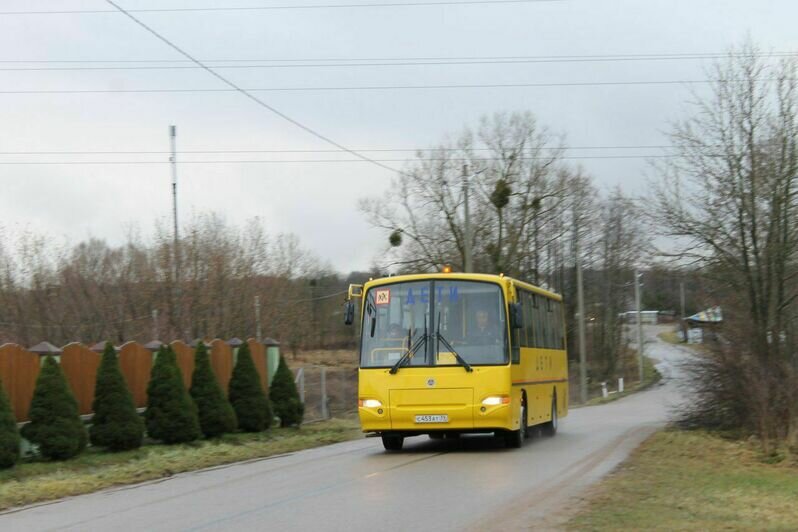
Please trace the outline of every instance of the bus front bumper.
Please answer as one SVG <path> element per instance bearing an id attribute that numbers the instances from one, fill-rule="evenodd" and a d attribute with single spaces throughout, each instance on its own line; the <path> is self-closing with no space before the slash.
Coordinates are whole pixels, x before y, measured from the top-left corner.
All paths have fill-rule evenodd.
<path id="1" fill-rule="evenodd" d="M 455 389 L 400 389 L 390 390 L 388 402 L 379 406 L 360 406 L 358 410 L 363 432 L 399 431 L 407 434 L 418 433 L 422 434 L 439 431 L 480 432 L 487 430 L 514 429 L 511 404 L 485 405 L 475 397 L 474 390 L 470 388 L 457 388 Z"/>

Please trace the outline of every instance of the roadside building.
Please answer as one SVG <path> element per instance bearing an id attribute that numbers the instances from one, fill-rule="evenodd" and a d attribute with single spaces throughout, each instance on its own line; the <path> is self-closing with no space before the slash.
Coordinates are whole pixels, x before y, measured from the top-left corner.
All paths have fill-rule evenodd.
<path id="1" fill-rule="evenodd" d="M 640 312 L 641 324 L 651 324 L 655 325 L 660 323 L 660 311 L 652 310 L 645 310 Z M 637 324 L 637 311 L 627 311 L 620 314 L 620 317 L 623 322 L 629 324 Z"/>
<path id="2" fill-rule="evenodd" d="M 702 343 L 710 341 L 714 341 L 717 337 L 717 331 L 722 323 L 723 319 L 722 310 L 718 305 L 704 310 L 697 313 L 684 319 L 684 324 L 688 343 Z"/>

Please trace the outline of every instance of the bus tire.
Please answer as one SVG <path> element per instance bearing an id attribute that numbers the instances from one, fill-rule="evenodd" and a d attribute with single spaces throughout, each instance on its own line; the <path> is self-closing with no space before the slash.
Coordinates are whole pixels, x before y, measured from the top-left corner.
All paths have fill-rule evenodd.
<path id="1" fill-rule="evenodd" d="M 527 435 L 527 429 L 526 422 L 527 414 L 526 405 L 522 403 L 521 408 L 520 422 L 521 426 L 518 430 L 511 430 L 504 433 L 505 446 L 508 448 L 518 448 L 522 447 Z"/>
<path id="2" fill-rule="evenodd" d="M 404 437 L 395 435 L 382 435 L 382 442 L 385 450 L 390 451 L 400 451 L 403 446 Z"/>
<path id="3" fill-rule="evenodd" d="M 547 422 L 542 425 L 542 431 L 544 436 L 552 437 L 557 434 L 558 424 L 557 403 L 556 394 L 554 394 L 552 399 L 551 414 L 551 420 Z"/>

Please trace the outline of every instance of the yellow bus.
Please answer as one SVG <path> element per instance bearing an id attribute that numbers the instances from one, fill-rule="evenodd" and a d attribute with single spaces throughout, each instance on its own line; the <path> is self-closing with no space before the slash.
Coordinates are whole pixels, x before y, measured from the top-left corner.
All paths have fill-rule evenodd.
<path id="1" fill-rule="evenodd" d="M 508 447 L 521 447 L 531 426 L 540 426 L 545 434 L 555 435 L 559 420 L 568 413 L 568 382 L 565 331 L 561 296 L 537 287 L 502 275 L 451 273 L 405 275 L 373 279 L 363 285 L 350 285 L 345 310 L 345 322 L 354 323 L 356 305 L 359 301 L 361 330 L 358 396 L 358 411 L 363 432 L 381 436 L 385 450 L 400 451 L 406 437 L 426 434 L 432 438 L 455 437 L 465 433 L 493 433 L 503 439 Z"/>

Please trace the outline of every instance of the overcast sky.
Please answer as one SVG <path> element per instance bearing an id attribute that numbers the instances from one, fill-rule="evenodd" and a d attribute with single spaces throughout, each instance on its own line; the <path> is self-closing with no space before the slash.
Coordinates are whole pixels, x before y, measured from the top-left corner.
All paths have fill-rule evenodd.
<path id="1" fill-rule="evenodd" d="M 798 52 L 798 2 L 751 0 L 566 0 L 549 2 L 435 6 L 151 13 L 135 15 L 190 53 L 203 60 L 283 60 L 435 57 L 558 56 L 715 53 L 750 38 L 768 52 Z M 178 125 L 178 150 L 330 150 L 330 146 L 235 93 L 9 94 L 2 91 L 223 88 L 208 72 L 192 69 L 27 71 L 2 69 L 124 65 L 119 63 L 14 63 L 18 61 L 141 61 L 182 59 L 176 52 L 121 14 L 0 15 L 0 152 L 53 151 L 168 151 L 168 124 Z M 570 146 L 664 145 L 667 123 L 683 115 L 690 89 L 684 84 L 403 90 L 290 91 L 257 93 L 271 105 L 347 147 L 358 149 L 427 147 L 494 111 L 532 110 L 546 126 L 564 133 Z M 306 246 L 341 271 L 367 267 L 386 239 L 368 226 L 356 207 L 357 198 L 383 193 L 393 174 L 369 163 L 182 164 L 178 167 L 181 213 L 219 211 L 235 225 L 258 215 L 270 233 L 295 232 Z M 156 219 L 170 216 L 170 170 L 168 164 L 124 165 L 1 165 L 0 219 L 8 232 L 30 229 L 74 242 L 94 235 L 119 244 L 131 223 L 150 235 Z M 230 69 L 219 72 L 249 88 L 698 80 L 703 78 L 707 60 L 672 60 L 443 65 Z M 646 160 L 640 159 L 582 159 L 578 161 L 603 190 L 618 185 L 633 195 L 645 191 Z M 0 162 L 85 161 L 167 161 L 168 154 L 4 155 Z M 0 10 L 87 10 L 111 7 L 99 0 L 5 1 Z M 287 5 L 289 0 L 220 2 L 166 0 L 147 2 L 120 1 L 124 8 Z M 352 158 L 329 153 L 181 154 L 179 160 Z M 571 156 L 657 154 L 658 149 L 570 151 Z M 373 155 L 393 159 L 411 156 L 400 152 Z M 331 0 L 300 3 L 336 3 Z"/>

